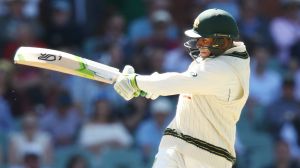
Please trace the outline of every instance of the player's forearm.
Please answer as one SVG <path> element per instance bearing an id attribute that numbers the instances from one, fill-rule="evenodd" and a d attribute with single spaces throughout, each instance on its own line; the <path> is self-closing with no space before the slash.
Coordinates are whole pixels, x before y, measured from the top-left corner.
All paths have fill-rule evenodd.
<path id="1" fill-rule="evenodd" d="M 184 93 L 188 93 L 192 92 L 193 83 L 191 78 L 181 73 L 169 72 L 171 73 L 167 73 L 152 75 L 140 75 L 136 77 L 138 87 L 146 92 L 152 93 L 158 95 L 166 96 L 179 94 Z M 191 85 L 188 88 L 187 85 Z"/>

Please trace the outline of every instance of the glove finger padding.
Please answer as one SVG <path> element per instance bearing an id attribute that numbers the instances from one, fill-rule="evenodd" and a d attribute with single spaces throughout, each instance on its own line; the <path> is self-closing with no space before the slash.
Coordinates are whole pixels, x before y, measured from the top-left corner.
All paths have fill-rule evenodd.
<path id="1" fill-rule="evenodd" d="M 128 65 L 126 65 L 123 70 L 119 77 L 114 85 L 114 88 L 120 96 L 121 95 L 125 100 L 129 100 L 140 95 L 140 90 L 137 86 L 135 79 L 136 75 L 132 66 Z"/>
<path id="2" fill-rule="evenodd" d="M 134 68 L 130 65 L 126 65 L 123 70 L 122 73 L 125 74 L 134 74 L 135 72 Z"/>
<path id="3" fill-rule="evenodd" d="M 122 73 L 126 75 L 127 74 L 134 74 L 135 72 L 134 68 L 130 65 L 126 65 L 123 70 Z M 132 94 L 134 95 L 132 96 L 136 97 L 140 96 L 141 92 L 142 91 L 138 90 Z M 133 87 L 137 87 L 136 84 L 132 84 L 132 83 L 130 84 L 135 86 Z M 134 80 L 136 79 L 130 79 L 130 81 Z"/>
<path id="4" fill-rule="evenodd" d="M 114 88 L 118 94 L 120 94 L 125 100 L 129 100 L 134 96 L 129 96 L 133 94 L 131 93 L 130 95 L 130 90 L 126 89 L 124 89 L 124 85 L 123 85 L 118 82 L 114 85 Z"/>

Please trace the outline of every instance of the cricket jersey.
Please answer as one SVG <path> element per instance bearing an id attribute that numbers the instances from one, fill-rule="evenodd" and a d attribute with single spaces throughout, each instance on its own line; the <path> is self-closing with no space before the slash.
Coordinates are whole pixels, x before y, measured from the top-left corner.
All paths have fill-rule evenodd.
<path id="1" fill-rule="evenodd" d="M 214 58 L 206 58 L 204 59 L 200 57 L 192 62 L 187 71 L 180 73 L 171 72 L 153 75 L 143 75 L 137 76 L 137 84 L 140 89 L 147 92 L 163 96 L 174 95 L 179 94 L 179 98 L 176 111 L 176 115 L 166 129 L 160 144 L 160 148 L 173 148 L 185 155 L 194 158 L 198 160 L 208 167 L 231 167 L 235 160 L 236 155 L 234 147 L 236 132 L 236 124 L 239 119 L 241 111 L 245 104 L 249 94 L 250 59 L 245 46 L 242 42 L 235 42 L 235 47 L 228 50 L 222 55 Z"/>

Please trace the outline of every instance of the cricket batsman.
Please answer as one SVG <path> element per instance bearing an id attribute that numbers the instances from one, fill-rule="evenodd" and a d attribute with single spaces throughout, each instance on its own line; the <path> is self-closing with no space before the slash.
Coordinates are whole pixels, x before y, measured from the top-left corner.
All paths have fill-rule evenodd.
<path id="1" fill-rule="evenodd" d="M 250 59 L 243 42 L 238 41 L 239 33 L 235 19 L 228 12 L 218 9 L 208 9 L 199 14 L 195 20 L 192 29 L 185 31 L 185 35 L 191 39 L 184 44 L 193 59 L 188 69 L 182 73 L 169 72 L 160 74 L 156 73 L 149 75 L 138 75 L 134 73 L 134 69 L 130 66 L 125 66 L 122 75 L 119 76 L 114 86 L 115 90 L 124 98 L 128 100 L 140 95 L 153 99 L 159 96 L 179 95 L 176 113 L 174 118 L 165 130 L 153 166 L 155 168 L 231 168 L 236 160 L 236 156 L 234 147 L 236 131 L 236 124 L 239 119 L 241 111 L 244 106 L 249 94 L 249 81 L 250 69 L 249 65 Z"/>

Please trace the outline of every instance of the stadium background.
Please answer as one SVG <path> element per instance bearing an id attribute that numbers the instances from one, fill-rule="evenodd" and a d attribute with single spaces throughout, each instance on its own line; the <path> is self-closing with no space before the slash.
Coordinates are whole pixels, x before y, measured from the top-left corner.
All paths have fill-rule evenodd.
<path id="1" fill-rule="evenodd" d="M 250 97 L 242 113 L 238 124 L 236 149 L 238 162 L 234 167 L 243 168 L 273 168 L 281 166 L 292 168 L 299 167 L 300 155 L 300 110 L 299 106 L 300 96 L 300 0 L 294 0 L 95 0 L 0 0 L 0 152 L 0 167 L 19 168 L 31 167 L 54 168 L 81 168 L 92 167 L 139 168 L 151 166 L 163 129 L 174 115 L 177 97 L 172 96 L 152 101 L 140 97 L 126 102 L 114 92 L 112 86 L 85 79 L 44 70 L 14 65 L 13 60 L 14 53 L 19 46 L 30 46 L 50 48 L 72 53 L 122 69 L 127 64 L 133 65 L 139 74 L 149 74 L 153 72 L 184 71 L 192 60 L 182 45 L 186 39 L 183 34 L 184 30 L 192 27 L 193 19 L 203 10 L 209 8 L 220 8 L 228 11 L 237 19 L 240 30 L 241 40 L 245 42 L 251 57 L 251 66 Z"/>

